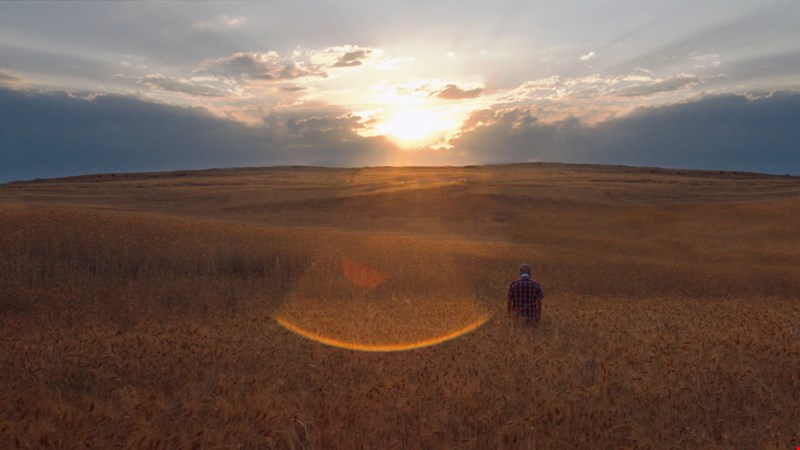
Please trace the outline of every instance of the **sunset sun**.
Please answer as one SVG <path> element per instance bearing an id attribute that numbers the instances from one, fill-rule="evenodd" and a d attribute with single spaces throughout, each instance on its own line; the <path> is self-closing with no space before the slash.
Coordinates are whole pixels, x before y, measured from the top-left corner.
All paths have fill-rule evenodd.
<path id="1" fill-rule="evenodd" d="M 401 110 L 392 115 L 384 122 L 377 127 L 378 133 L 386 136 L 401 146 L 408 147 L 429 143 L 439 138 L 441 134 L 456 128 L 458 124 L 456 120 L 443 113 L 422 109 Z"/>

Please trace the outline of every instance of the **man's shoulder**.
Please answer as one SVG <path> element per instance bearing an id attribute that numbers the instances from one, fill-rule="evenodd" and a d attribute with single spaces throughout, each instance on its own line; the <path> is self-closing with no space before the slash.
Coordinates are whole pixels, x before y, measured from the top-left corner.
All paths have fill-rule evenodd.
<path id="1" fill-rule="evenodd" d="M 513 286 L 519 284 L 532 284 L 538 286 L 540 286 L 538 282 L 528 277 L 521 277 L 517 279 L 513 281 L 512 280 L 511 286 Z"/>

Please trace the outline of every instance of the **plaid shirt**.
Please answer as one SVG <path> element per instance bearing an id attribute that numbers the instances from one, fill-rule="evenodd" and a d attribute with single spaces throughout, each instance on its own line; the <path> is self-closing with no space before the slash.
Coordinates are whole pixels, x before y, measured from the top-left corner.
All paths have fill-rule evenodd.
<path id="1" fill-rule="evenodd" d="M 508 311 L 518 316 L 524 316 L 538 322 L 541 314 L 541 304 L 544 296 L 539 284 L 528 276 L 519 276 L 521 277 L 511 283 L 508 293 Z"/>

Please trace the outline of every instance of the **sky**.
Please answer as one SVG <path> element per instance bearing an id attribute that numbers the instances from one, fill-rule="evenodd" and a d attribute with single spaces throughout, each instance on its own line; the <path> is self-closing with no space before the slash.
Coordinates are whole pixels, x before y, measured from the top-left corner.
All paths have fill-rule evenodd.
<path id="1" fill-rule="evenodd" d="M 676 1 L 672 0 L 564 0 L 511 2 L 381 1 L 167 2 L 0 2 L 0 181 L 97 173 L 279 165 L 313 165 L 339 167 L 398 165 L 465 165 L 538 161 L 616 164 L 800 174 L 800 19 L 800 2 L 765 0 Z"/>

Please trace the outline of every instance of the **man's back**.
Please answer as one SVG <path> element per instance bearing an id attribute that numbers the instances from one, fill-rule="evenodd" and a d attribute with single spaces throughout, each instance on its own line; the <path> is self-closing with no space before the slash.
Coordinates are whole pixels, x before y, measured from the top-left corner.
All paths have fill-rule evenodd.
<path id="1" fill-rule="evenodd" d="M 508 293 L 508 313 L 529 318 L 536 322 L 539 322 L 541 311 L 541 302 L 544 296 L 539 283 L 531 279 L 528 273 L 524 273 L 516 280 L 511 283 Z"/>

